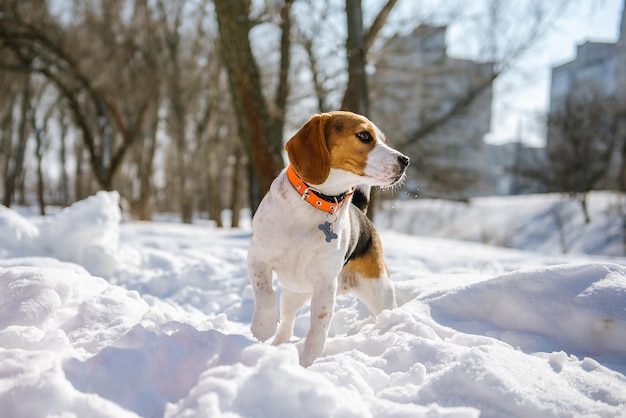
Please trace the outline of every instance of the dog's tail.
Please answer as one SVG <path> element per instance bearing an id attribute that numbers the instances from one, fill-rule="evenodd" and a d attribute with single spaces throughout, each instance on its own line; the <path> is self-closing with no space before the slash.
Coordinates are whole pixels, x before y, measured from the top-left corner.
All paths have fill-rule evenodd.
<path id="1" fill-rule="evenodd" d="M 364 185 L 359 185 L 355 187 L 354 194 L 352 198 L 352 203 L 364 213 L 367 213 L 368 206 L 370 201 L 371 186 L 362 184 Z"/>

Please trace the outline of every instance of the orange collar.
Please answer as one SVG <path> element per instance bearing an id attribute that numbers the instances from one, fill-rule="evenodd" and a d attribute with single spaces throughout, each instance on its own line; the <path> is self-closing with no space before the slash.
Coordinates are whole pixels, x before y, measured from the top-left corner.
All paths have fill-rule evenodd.
<path id="1" fill-rule="evenodd" d="M 336 196 L 327 196 L 312 188 L 304 182 L 290 165 L 287 169 L 287 176 L 291 184 L 298 193 L 302 196 L 302 200 L 304 200 L 316 208 L 329 213 L 334 214 L 343 204 L 347 199 L 353 195 L 353 190 L 348 191 Z"/>

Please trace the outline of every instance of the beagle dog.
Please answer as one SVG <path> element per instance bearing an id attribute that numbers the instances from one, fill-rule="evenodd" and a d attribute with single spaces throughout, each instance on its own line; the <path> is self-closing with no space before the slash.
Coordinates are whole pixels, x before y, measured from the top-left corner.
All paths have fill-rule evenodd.
<path id="1" fill-rule="evenodd" d="M 354 293 L 374 315 L 397 306 L 393 286 L 384 260 L 380 239 L 372 223 L 365 214 L 369 193 L 369 186 L 391 187 L 403 180 L 410 158 L 386 145 L 383 133 L 367 118 L 350 112 L 338 111 L 315 115 L 287 142 L 286 149 L 290 164 L 273 182 L 253 218 L 253 230 L 248 257 L 248 271 L 254 295 L 255 307 L 251 327 L 252 334 L 262 342 L 276 334 L 272 344 L 277 345 L 291 339 L 297 311 L 311 298 L 310 326 L 299 361 L 305 368 L 323 353 L 337 293 Z M 274 271 L 283 289 L 280 297 L 280 322 L 272 281 Z"/>

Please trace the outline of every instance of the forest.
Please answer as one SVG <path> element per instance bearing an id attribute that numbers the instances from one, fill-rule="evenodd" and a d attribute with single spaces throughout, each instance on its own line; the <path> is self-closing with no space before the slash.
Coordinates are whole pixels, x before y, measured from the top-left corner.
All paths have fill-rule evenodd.
<path id="1" fill-rule="evenodd" d="M 283 143 L 312 114 L 340 108 L 368 115 L 374 94 L 367 85 L 376 63 L 371 59 L 387 40 L 409 32 L 423 24 L 444 26 L 464 18 L 473 35 L 466 48 L 472 59 L 490 64 L 491 72 L 452 99 L 452 105 L 423 122 L 398 148 L 422 142 L 432 148 L 425 139 L 472 103 L 480 93 L 527 54 L 547 32 L 566 0 L 552 2 L 485 0 L 477 13 L 467 13 L 461 2 L 328 0 L 71 0 L 1 0 L 0 5 L 0 201 L 4 205 L 38 205 L 41 215 L 49 205 L 65 206 L 101 190 L 118 190 L 128 212 L 134 219 L 149 220 L 157 212 L 176 212 L 182 222 L 191 222 L 194 217 L 207 217 L 222 226 L 221 212 L 230 209 L 234 226 L 238 225 L 240 208 L 255 208 L 277 173 L 285 166 Z M 419 164 L 428 168 L 429 159 L 422 157 Z"/>

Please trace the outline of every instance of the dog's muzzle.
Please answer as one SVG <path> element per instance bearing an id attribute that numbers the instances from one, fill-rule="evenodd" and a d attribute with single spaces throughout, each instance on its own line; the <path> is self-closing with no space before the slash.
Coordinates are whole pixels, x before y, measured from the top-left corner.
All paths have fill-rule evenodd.
<path id="1" fill-rule="evenodd" d="M 410 164 L 410 158 L 404 154 L 400 154 L 397 159 L 396 174 L 396 176 L 393 183 L 395 184 L 401 181 L 405 175 L 408 167 Z"/>

